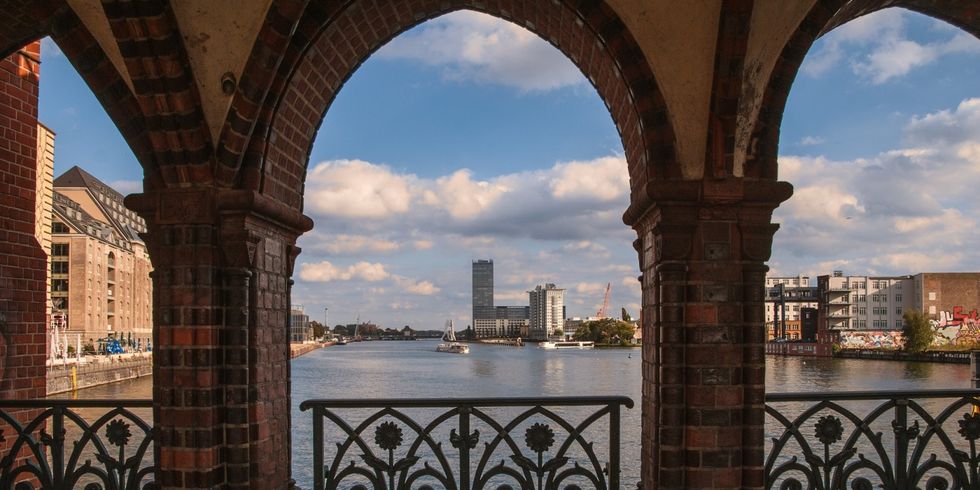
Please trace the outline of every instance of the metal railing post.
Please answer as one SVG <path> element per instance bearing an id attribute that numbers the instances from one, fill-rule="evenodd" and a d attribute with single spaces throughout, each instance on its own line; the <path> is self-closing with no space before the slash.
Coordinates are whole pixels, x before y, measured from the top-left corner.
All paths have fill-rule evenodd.
<path id="1" fill-rule="evenodd" d="M 49 448 L 51 452 L 52 463 L 54 472 L 55 485 L 59 487 L 64 484 L 64 437 L 65 433 L 64 426 L 64 417 L 65 407 L 60 405 L 55 405 L 53 408 L 52 442 Z"/>
<path id="2" fill-rule="evenodd" d="M 621 407 L 617 402 L 610 404 L 610 427 L 609 442 L 610 446 L 609 453 L 609 489 L 620 489 L 619 481 L 620 477 L 620 411 Z"/>
<path id="3" fill-rule="evenodd" d="M 323 412 L 324 408 L 318 406 L 314 406 L 312 411 L 313 421 L 313 460 L 314 490 L 323 490 L 325 485 L 324 476 L 324 458 L 323 435 Z"/>
<path id="4" fill-rule="evenodd" d="M 907 472 L 907 454 L 909 434 L 908 425 L 908 416 L 907 412 L 909 400 L 908 398 L 896 398 L 896 418 L 893 424 L 895 439 L 895 462 L 896 480 L 897 488 L 906 488 Z"/>
<path id="5" fill-rule="evenodd" d="M 470 486 L 470 447 L 468 441 L 470 434 L 470 415 L 472 410 L 472 406 L 462 404 L 459 408 L 459 423 L 460 437 L 462 437 L 462 442 L 459 447 L 460 455 L 460 490 L 469 490 Z"/>

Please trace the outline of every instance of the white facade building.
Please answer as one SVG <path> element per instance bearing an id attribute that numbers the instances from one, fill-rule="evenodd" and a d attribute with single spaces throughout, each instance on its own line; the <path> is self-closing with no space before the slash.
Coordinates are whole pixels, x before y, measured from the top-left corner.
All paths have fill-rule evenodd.
<path id="1" fill-rule="evenodd" d="M 564 320 L 564 297 L 565 289 L 558 288 L 553 284 L 549 283 L 543 287 L 539 284 L 534 290 L 529 291 L 530 317 L 529 337 L 534 340 L 545 340 L 554 335 L 555 331 L 563 328 Z"/>
<path id="2" fill-rule="evenodd" d="M 916 308 L 915 288 L 913 276 L 846 276 L 840 271 L 836 271 L 831 275 L 818 277 L 818 286 L 825 328 L 833 330 L 900 330 L 903 326 L 903 315 L 906 309 Z"/>

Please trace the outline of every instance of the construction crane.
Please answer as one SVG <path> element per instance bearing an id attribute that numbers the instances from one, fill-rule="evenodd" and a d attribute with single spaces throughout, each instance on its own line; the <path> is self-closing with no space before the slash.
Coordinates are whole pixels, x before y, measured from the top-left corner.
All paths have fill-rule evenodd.
<path id="1" fill-rule="evenodd" d="M 607 283 L 607 288 L 606 286 L 605 293 L 603 303 L 601 307 L 596 314 L 596 318 L 602 319 L 607 317 L 606 313 L 608 309 L 610 299 L 611 287 L 611 283 Z"/>

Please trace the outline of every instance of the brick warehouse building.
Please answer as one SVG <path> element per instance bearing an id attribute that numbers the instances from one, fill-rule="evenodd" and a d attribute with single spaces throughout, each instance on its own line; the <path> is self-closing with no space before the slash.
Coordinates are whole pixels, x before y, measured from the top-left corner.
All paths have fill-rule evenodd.
<path id="1" fill-rule="evenodd" d="M 974 0 L 403 0 L 255 0 L 202 2 L 151 0 L 1 0 L 0 5 L 0 79 L 0 184 L 0 390 L 4 398 L 44 396 L 45 257 L 34 237 L 39 39 L 50 35 L 86 81 L 133 150 L 144 171 L 144 193 L 127 197 L 125 205 L 147 221 L 145 239 L 153 262 L 155 459 L 163 488 L 285 488 L 289 485 L 290 397 L 287 322 L 296 238 L 313 226 L 302 210 L 305 171 L 313 136 L 336 93 L 364 59 L 391 37 L 425 20 L 462 7 L 485 11 L 530 29 L 562 50 L 588 77 L 608 107 L 621 136 L 629 168 L 632 199 L 623 219 L 635 232 L 643 295 L 642 475 L 647 488 L 761 488 L 764 484 L 764 284 L 774 231 L 771 212 L 792 194 L 791 184 L 777 180 L 778 135 L 783 108 L 802 60 L 819 34 L 886 5 L 910 8 L 980 35 L 980 4 Z"/>

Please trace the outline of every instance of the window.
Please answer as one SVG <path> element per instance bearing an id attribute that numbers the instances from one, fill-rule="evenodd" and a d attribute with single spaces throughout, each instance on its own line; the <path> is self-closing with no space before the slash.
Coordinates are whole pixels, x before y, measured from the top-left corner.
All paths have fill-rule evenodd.
<path id="1" fill-rule="evenodd" d="M 867 297 L 866 294 L 861 294 L 859 295 L 858 296 L 858 302 L 865 302 L 867 301 Z"/>
<path id="2" fill-rule="evenodd" d="M 862 306 L 858 308 L 858 314 L 861 315 L 866 315 L 867 313 L 867 308 L 863 306 Z"/>
<path id="3" fill-rule="evenodd" d="M 68 292 L 68 280 L 64 279 L 52 279 L 52 292 Z"/>
<path id="4" fill-rule="evenodd" d="M 896 328 L 902 328 L 903 326 L 903 321 L 901 320 L 896 320 L 895 325 Z"/>
<path id="5" fill-rule="evenodd" d="M 902 288 L 902 283 L 900 282 L 898 282 L 894 284 L 894 288 L 897 290 L 901 290 Z"/>
<path id="6" fill-rule="evenodd" d="M 57 221 L 52 223 L 52 233 L 68 233 L 70 232 L 66 225 L 64 223 L 58 222 Z"/>
<path id="7" fill-rule="evenodd" d="M 56 261 L 52 262 L 51 269 L 52 274 L 68 274 L 68 262 L 62 261 Z"/>
<path id="8" fill-rule="evenodd" d="M 902 295 L 900 294 L 896 294 L 895 297 L 895 301 L 898 302 L 902 302 Z"/>
<path id="9" fill-rule="evenodd" d="M 69 245 L 64 243 L 55 243 L 57 244 L 52 244 L 51 255 L 54 256 L 68 256 Z"/>
<path id="10" fill-rule="evenodd" d="M 936 300 L 936 293 L 934 292 L 929 292 L 928 295 L 928 299 L 932 301 Z"/>
<path id="11" fill-rule="evenodd" d="M 895 314 L 898 315 L 902 315 L 902 308 L 900 307 L 896 307 L 895 310 Z"/>

